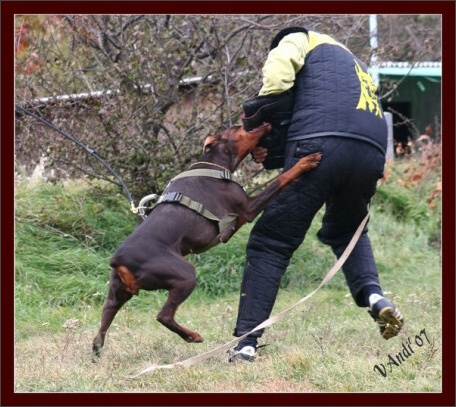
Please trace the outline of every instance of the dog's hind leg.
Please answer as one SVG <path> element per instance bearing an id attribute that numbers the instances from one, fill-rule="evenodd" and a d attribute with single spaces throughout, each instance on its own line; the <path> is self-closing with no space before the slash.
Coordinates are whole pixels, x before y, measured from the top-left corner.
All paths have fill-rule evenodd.
<path id="1" fill-rule="evenodd" d="M 201 335 L 182 326 L 177 323 L 174 318 L 178 308 L 192 292 L 196 284 L 195 268 L 189 263 L 184 260 L 179 263 L 179 269 L 172 272 L 173 277 L 167 288 L 168 292 L 168 297 L 164 306 L 157 316 L 157 320 L 169 329 L 177 334 L 188 342 L 203 342 L 203 339 Z"/>
<path id="2" fill-rule="evenodd" d="M 113 269 L 110 279 L 108 296 L 102 310 L 101 325 L 97 335 L 96 336 L 93 341 L 93 356 L 92 360 L 96 362 L 100 355 L 102 347 L 103 347 L 107 331 L 117 313 L 126 302 L 131 299 L 133 294 L 127 290 L 120 278 L 117 271 Z"/>

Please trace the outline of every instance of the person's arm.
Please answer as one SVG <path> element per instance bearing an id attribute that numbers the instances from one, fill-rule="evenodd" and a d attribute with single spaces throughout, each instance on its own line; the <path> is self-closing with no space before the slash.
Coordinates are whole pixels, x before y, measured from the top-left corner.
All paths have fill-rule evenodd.
<path id="1" fill-rule="evenodd" d="M 300 32 L 287 35 L 282 39 L 277 47 L 270 51 L 263 67 L 263 85 L 258 96 L 277 95 L 282 93 L 291 88 L 294 84 L 296 73 L 301 69 L 304 64 L 306 54 L 309 48 L 308 36 L 305 33 Z"/>

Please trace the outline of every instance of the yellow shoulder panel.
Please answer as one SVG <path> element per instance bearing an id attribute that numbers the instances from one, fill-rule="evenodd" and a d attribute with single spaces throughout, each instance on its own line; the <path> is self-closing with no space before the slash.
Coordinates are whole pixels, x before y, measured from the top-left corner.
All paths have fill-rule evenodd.
<path id="1" fill-rule="evenodd" d="M 340 46 L 346 50 L 351 53 L 351 51 L 346 47 L 328 35 L 315 32 L 311 31 L 310 30 L 308 34 L 309 36 L 309 51 L 315 48 L 320 45 L 324 44 L 328 44 Z"/>

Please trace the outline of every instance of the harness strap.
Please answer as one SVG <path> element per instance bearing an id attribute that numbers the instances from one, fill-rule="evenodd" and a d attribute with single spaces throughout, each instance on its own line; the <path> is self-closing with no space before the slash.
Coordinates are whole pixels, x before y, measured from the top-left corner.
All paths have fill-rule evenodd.
<path id="1" fill-rule="evenodd" d="M 157 205 L 161 203 L 178 203 L 187 207 L 191 209 L 201 215 L 211 220 L 219 222 L 221 219 L 208 210 L 199 202 L 195 201 L 179 192 L 171 192 L 160 196 L 157 202 Z"/>
<path id="2" fill-rule="evenodd" d="M 225 169 L 221 170 L 213 169 L 193 169 L 181 173 L 174 177 L 170 182 L 180 178 L 194 176 L 203 176 L 215 178 L 234 182 L 239 183 L 234 176 L 230 171 Z"/>
<path id="3" fill-rule="evenodd" d="M 238 217 L 237 215 L 230 215 L 222 219 L 221 219 L 208 210 L 200 203 L 195 201 L 179 192 L 172 192 L 161 195 L 156 204 L 157 205 L 161 203 L 178 203 L 185 206 L 203 216 L 206 218 L 217 222 L 219 231 L 219 233 L 201 252 L 205 251 L 215 246 L 220 243 L 219 238 L 223 231 L 233 225 L 236 221 Z"/>
<path id="4" fill-rule="evenodd" d="M 159 198 L 156 204 L 157 205 L 161 203 L 178 203 L 185 206 L 210 220 L 217 222 L 219 233 L 203 250 L 204 251 L 220 243 L 220 237 L 223 231 L 234 225 L 238 217 L 237 215 L 230 215 L 222 219 L 221 219 L 204 207 L 204 205 L 179 192 L 167 192 L 168 189 L 173 181 L 180 178 L 198 176 L 210 177 L 227 181 L 235 182 L 239 184 L 238 182 L 230 171 L 226 169 L 219 170 L 213 169 L 193 169 L 181 173 L 174 177 L 169 183 L 163 194 Z"/>

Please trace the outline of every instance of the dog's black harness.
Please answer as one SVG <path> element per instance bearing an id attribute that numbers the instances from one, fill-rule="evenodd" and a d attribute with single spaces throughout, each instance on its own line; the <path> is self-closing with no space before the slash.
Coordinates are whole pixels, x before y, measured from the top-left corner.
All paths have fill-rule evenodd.
<path id="1" fill-rule="evenodd" d="M 238 182 L 230 171 L 225 169 L 220 170 L 212 169 L 192 169 L 179 174 L 171 180 L 161 196 L 158 198 L 156 205 L 163 203 L 178 203 L 185 206 L 210 220 L 217 222 L 219 230 L 219 233 L 208 246 L 201 251 L 205 251 L 221 242 L 219 238 L 224 230 L 234 226 L 239 216 L 235 214 L 229 215 L 221 219 L 206 208 L 200 203 L 179 192 L 168 192 L 171 186 L 173 181 L 179 178 L 201 176 L 210 177 L 226 181 Z"/>

